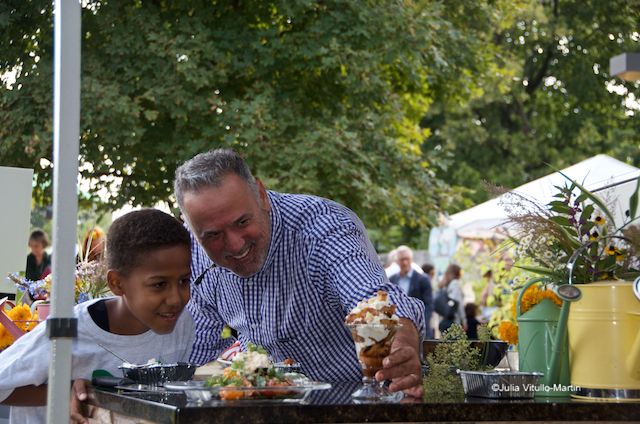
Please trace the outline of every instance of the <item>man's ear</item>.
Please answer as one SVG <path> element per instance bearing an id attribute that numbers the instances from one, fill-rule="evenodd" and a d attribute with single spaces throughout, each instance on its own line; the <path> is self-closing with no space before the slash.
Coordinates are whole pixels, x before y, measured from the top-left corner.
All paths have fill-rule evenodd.
<path id="1" fill-rule="evenodd" d="M 107 272 L 107 282 L 110 289 L 114 295 L 121 296 L 124 292 L 123 287 L 123 277 L 121 273 L 113 269 L 109 269 Z"/>
<path id="2" fill-rule="evenodd" d="M 270 204 L 266 190 L 264 186 L 264 185 L 260 179 L 256 178 L 256 183 L 258 187 L 259 195 L 260 199 L 262 203 L 262 209 L 267 210 L 265 211 L 270 211 Z"/>

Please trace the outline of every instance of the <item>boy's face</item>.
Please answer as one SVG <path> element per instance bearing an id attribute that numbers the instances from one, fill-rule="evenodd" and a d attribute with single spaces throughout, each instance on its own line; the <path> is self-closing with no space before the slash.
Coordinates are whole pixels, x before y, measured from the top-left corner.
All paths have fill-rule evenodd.
<path id="1" fill-rule="evenodd" d="M 119 316 L 127 321 L 127 334 L 139 334 L 149 329 L 159 334 L 171 333 L 183 309 L 190 298 L 190 262 L 191 256 L 189 246 L 173 246 L 150 251 L 140 256 L 138 265 L 128 274 L 124 275 L 110 269 L 108 276 L 109 284 L 114 294 L 121 296 L 125 310 L 119 311 Z"/>

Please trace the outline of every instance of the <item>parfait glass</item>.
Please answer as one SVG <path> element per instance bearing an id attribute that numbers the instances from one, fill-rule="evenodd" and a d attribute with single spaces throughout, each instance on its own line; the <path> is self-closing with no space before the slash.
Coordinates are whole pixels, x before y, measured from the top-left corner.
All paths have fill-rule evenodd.
<path id="1" fill-rule="evenodd" d="M 385 357 L 389 355 L 394 337 L 401 325 L 396 323 L 389 326 L 378 323 L 352 323 L 347 325 L 354 340 L 358 359 L 361 365 L 363 374 L 362 382 L 362 386 L 352 394 L 354 401 L 370 403 L 373 402 L 395 402 L 401 400 L 403 396 L 401 392 L 390 392 L 384 383 L 376 381 L 375 376 L 376 372 L 382 368 L 382 362 Z"/>

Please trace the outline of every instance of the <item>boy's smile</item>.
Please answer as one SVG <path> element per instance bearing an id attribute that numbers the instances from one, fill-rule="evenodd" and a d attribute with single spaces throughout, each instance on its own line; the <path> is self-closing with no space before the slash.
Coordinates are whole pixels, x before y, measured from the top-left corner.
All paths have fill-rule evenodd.
<path id="1" fill-rule="evenodd" d="M 139 256 L 138 263 L 130 273 L 124 274 L 114 270 L 109 271 L 108 279 L 113 292 L 120 297 L 117 301 L 108 306 L 109 310 L 109 326 L 111 331 L 117 334 L 140 334 L 150 329 L 159 334 L 171 333 L 180 315 L 190 297 L 190 249 L 186 246 L 178 245 L 151 250 Z"/>

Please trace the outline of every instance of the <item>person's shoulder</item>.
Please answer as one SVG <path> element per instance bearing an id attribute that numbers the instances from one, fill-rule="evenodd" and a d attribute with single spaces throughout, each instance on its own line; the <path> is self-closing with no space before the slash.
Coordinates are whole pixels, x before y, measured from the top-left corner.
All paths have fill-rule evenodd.
<path id="1" fill-rule="evenodd" d="M 426 282 L 431 283 L 431 278 L 426 274 L 422 273 L 414 272 L 414 278 L 421 282 Z"/>
<path id="2" fill-rule="evenodd" d="M 328 230 L 339 226 L 350 225 L 355 225 L 355 214 L 348 208 L 334 201 L 317 196 L 302 194 L 296 194 L 269 192 L 272 203 L 280 212 L 286 227 L 291 230 L 302 231 L 310 231 L 317 232 L 323 229 Z"/>

